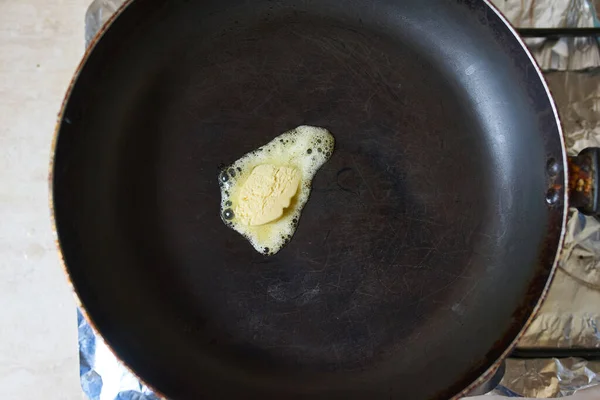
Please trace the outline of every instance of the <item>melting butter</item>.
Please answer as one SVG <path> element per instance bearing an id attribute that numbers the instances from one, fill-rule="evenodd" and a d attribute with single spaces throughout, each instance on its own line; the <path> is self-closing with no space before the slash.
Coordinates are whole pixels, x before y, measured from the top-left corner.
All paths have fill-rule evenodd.
<path id="1" fill-rule="evenodd" d="M 334 138 L 326 129 L 308 126 L 300 126 L 295 129 L 281 134 L 265 145 L 243 156 L 221 172 L 219 179 L 221 190 L 221 215 L 225 224 L 244 236 L 258 252 L 270 255 L 277 253 L 292 237 L 295 231 L 303 208 L 309 198 L 312 180 L 320 168 L 330 157 L 334 148 Z"/>

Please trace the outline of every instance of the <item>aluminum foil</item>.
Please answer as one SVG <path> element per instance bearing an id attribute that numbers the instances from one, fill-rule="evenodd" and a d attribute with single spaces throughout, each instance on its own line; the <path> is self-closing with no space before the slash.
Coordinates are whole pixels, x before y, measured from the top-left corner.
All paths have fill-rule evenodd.
<path id="1" fill-rule="evenodd" d="M 564 348 L 583 347 L 600 349 L 600 222 L 572 210 L 564 249 L 557 274 L 547 298 L 539 314 L 519 343 L 519 348 L 545 347 Z M 600 65 L 600 54 L 597 40 L 589 38 L 555 40 L 527 39 L 528 45 L 544 70 L 569 70 L 569 72 L 546 72 L 546 78 L 557 103 L 565 132 L 568 151 L 573 154 L 588 146 L 600 146 L 600 77 L 595 69 Z M 564 397 L 576 393 L 583 400 L 600 399 L 600 378 L 600 362 L 591 362 L 575 358 L 560 359 L 507 359 L 505 376 L 500 385 L 481 399 L 525 397 L 538 398 Z M 155 400 L 159 399 L 117 360 L 100 337 L 96 335 L 78 310 L 81 385 L 86 395 L 93 400 Z M 600 1 L 582 0 L 491 0 L 516 27 L 583 27 L 600 26 L 596 11 Z M 125 0 L 95 0 L 90 6 L 86 15 L 85 39 L 88 44 L 101 27 Z"/>
<path id="2" fill-rule="evenodd" d="M 119 8 L 123 4 L 125 0 L 94 0 L 88 8 L 85 17 L 85 36 L 86 46 L 89 44 L 96 34 L 104 24 Z"/>
<path id="3" fill-rule="evenodd" d="M 566 358 L 562 359 L 507 359 L 506 372 L 499 388 L 493 391 L 507 397 L 514 397 L 515 393 L 532 398 L 549 398 L 569 396 L 578 393 L 583 393 L 587 389 L 593 388 L 593 392 L 596 396 L 595 399 L 600 399 L 600 373 L 600 362 L 592 362 L 577 358 Z M 509 388 L 511 395 L 506 396 L 505 388 Z"/>
<path id="4" fill-rule="evenodd" d="M 78 331 L 79 341 L 80 375 L 81 385 L 84 392 L 91 400 L 160 400 L 159 396 L 155 395 L 148 387 L 144 385 L 118 360 L 100 337 L 96 336 L 92 329 L 78 309 Z"/>
<path id="5" fill-rule="evenodd" d="M 600 223 L 594 218 L 584 216 L 575 210 L 571 210 L 568 222 L 565 243 L 560 259 L 557 274 L 546 299 L 537 317 L 518 344 L 518 348 L 544 347 L 551 348 L 600 348 Z M 568 72 L 550 72 L 545 75 L 557 105 L 563 126 L 567 148 L 570 154 L 576 154 L 585 147 L 600 146 L 600 71 L 570 71 Z"/>
<path id="6" fill-rule="evenodd" d="M 594 1 L 590 0 L 491 0 L 507 17 L 514 26 L 521 28 L 579 28 L 600 26 Z M 527 44 L 541 67 L 545 70 L 575 70 L 593 68 L 600 64 L 600 54 L 598 38 L 581 37 L 579 38 L 568 38 L 552 39 L 534 38 L 526 39 Z"/>

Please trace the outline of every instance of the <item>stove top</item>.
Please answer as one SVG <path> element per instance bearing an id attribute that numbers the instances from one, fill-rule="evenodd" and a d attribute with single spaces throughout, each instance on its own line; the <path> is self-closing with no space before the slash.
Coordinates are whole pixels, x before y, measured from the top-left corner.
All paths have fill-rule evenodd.
<path id="1" fill-rule="evenodd" d="M 504 379 L 493 392 L 506 397 L 552 397 L 568 395 L 580 389 L 600 383 L 600 243 L 600 222 L 571 209 L 566 239 L 556 276 L 541 311 L 521 339 L 511 357 L 506 361 Z M 518 29 L 543 70 L 559 111 L 569 154 L 575 154 L 587 146 L 600 146 L 600 47 L 600 23 L 593 0 L 542 0 L 526 2 L 519 0 L 492 0 L 494 4 L 505 14 Z M 159 399 L 117 360 L 101 339 L 97 337 L 78 311 L 81 384 L 85 393 L 92 399 L 113 400 L 152 400 Z M 90 6 L 86 15 L 86 43 L 90 42 L 105 21 L 120 7 L 124 0 L 95 0 Z"/>

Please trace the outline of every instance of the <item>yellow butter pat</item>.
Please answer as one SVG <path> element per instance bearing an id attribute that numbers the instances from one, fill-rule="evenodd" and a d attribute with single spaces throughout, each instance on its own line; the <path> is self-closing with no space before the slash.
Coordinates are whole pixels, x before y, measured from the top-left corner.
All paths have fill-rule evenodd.
<path id="1" fill-rule="evenodd" d="M 283 166 L 279 167 L 269 164 L 263 164 L 255 167 L 248 178 L 243 185 L 240 191 L 238 204 L 235 209 L 235 213 L 242 223 L 253 226 L 259 226 L 279 219 L 283 214 L 285 209 L 289 207 L 292 199 L 297 192 L 301 177 L 299 169 Z"/>

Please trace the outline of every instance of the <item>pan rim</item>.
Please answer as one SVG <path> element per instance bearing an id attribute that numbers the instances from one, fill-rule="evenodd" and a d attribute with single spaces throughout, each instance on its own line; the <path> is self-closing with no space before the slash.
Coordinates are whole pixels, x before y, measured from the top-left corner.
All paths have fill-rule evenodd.
<path id="1" fill-rule="evenodd" d="M 522 39 L 508 20 L 496 7 L 490 0 L 483 0 L 483 5 L 488 7 L 506 27 L 520 46 L 531 62 L 545 91 L 553 113 L 560 141 L 561 153 L 564 175 L 562 184 L 565 189 L 562 196 L 563 202 L 562 216 L 559 236 L 554 259 L 550 268 L 548 277 L 541 293 L 529 316 L 517 335 L 496 361 L 482 374 L 474 381 L 460 392 L 448 400 L 457 400 L 463 397 L 486 381 L 498 370 L 502 361 L 506 359 L 538 314 L 556 274 L 557 265 L 563 248 L 569 207 L 568 180 L 567 154 L 563 129 L 559 114 L 550 89 L 537 62 Z M 51 227 L 60 265 L 70 287 L 77 306 L 95 334 L 105 340 L 93 319 L 83 304 L 77 289 L 69 274 L 58 233 L 54 196 L 54 179 L 56 148 L 59 134 L 66 110 L 75 85 L 96 46 L 112 25 L 135 0 L 125 0 L 123 4 L 115 11 L 94 36 L 87 47 L 73 75 L 65 93 L 57 118 L 51 144 L 48 181 Z M 166 396 L 141 377 L 120 357 L 109 343 L 105 342 L 109 350 L 131 374 L 163 400 L 168 400 Z"/>
<path id="2" fill-rule="evenodd" d="M 552 109 L 558 132 L 560 141 L 563 171 L 565 171 L 563 178 L 563 207 L 560 234 L 553 262 L 545 285 L 540 296 L 525 323 L 517 335 L 492 366 L 475 381 L 461 392 L 449 400 L 457 400 L 464 396 L 486 381 L 497 371 L 501 364 L 510 354 L 538 314 L 542 305 L 547 297 L 548 291 L 554 279 L 559 259 L 564 243 L 569 204 L 568 183 L 568 172 L 566 147 L 562 125 L 554 99 L 540 67 L 523 40 L 508 20 L 490 0 L 482 1 L 488 6 L 505 25 L 510 32 L 521 47 L 531 62 L 543 86 Z"/>
<path id="3" fill-rule="evenodd" d="M 91 328 L 94 334 L 105 342 L 106 347 L 113 356 L 120 362 L 123 367 L 162 400 L 168 400 L 168 398 L 160 391 L 141 377 L 125 362 L 120 357 L 109 343 L 105 341 L 104 337 L 98 328 L 95 322 L 83 304 L 77 289 L 68 271 L 64 255 L 58 234 L 57 222 L 55 210 L 54 191 L 54 182 L 55 160 L 58 137 L 67 107 L 75 85 L 93 51 L 104 35 L 118 18 L 135 0 L 125 0 L 123 4 L 105 21 L 97 32 L 86 46 L 82 57 L 70 81 L 64 96 L 56 121 L 51 144 L 50 154 L 48 179 L 50 220 L 54 243 L 58 256 L 58 261 L 69 286 L 77 307 Z"/>

